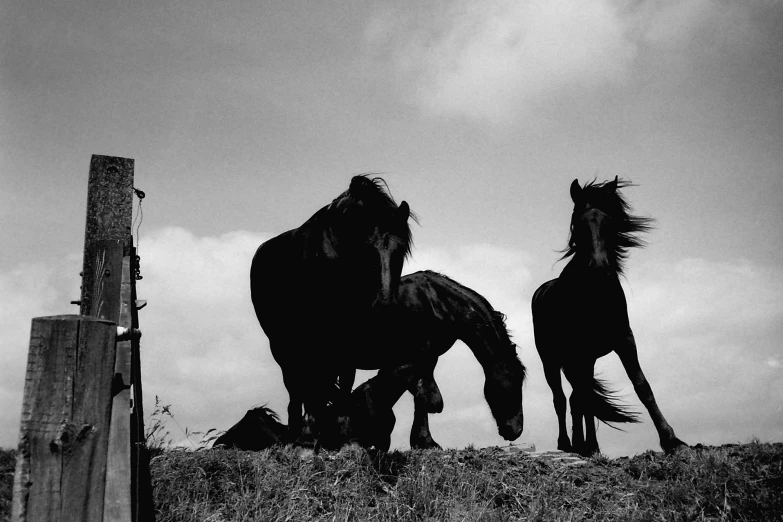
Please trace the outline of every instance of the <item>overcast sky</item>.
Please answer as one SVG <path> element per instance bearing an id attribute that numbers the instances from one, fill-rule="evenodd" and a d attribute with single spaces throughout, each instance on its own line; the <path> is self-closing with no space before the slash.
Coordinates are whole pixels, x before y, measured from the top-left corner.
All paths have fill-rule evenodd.
<path id="1" fill-rule="evenodd" d="M 413 226 L 416 249 L 404 272 L 432 268 L 478 291 L 504 313 L 530 377 L 524 389 L 525 431 L 519 440 L 548 450 L 556 447 L 556 418 L 533 340 L 529 301 L 537 286 L 559 274 L 558 251 L 565 246 L 571 209 L 568 187 L 572 180 L 628 178 L 638 185 L 624 191 L 637 213 L 657 219 L 647 249 L 632 251 L 624 284 L 642 364 L 663 412 L 681 439 L 692 444 L 783 440 L 783 234 L 783 3 L 775 1 L 611 1 L 522 0 L 281 2 L 10 0 L 0 3 L 0 305 L 0 447 L 16 446 L 31 317 L 77 312 L 68 301 L 78 298 L 88 169 L 92 153 L 135 158 L 135 185 L 147 193 L 139 236 L 142 276 L 137 293 L 150 304 L 140 312 L 145 408 L 151 412 L 156 394 L 188 430 L 227 429 L 251 407 L 266 403 L 284 416 L 288 395 L 250 303 L 248 277 L 251 256 L 262 241 L 297 226 L 347 188 L 351 175 L 370 171 L 382 173 L 397 201 L 407 200 L 422 224 Z M 482 395 L 483 374 L 469 350 L 459 342 L 440 362 L 435 373 L 444 396 L 445 412 L 431 417 L 434 438 L 447 447 L 503 445 Z M 647 412 L 643 422 L 621 433 L 602 426 L 597 435 L 605 454 L 619 456 L 660 448 Z M 614 353 L 599 361 L 598 370 L 636 409 L 643 409 Z M 406 449 L 413 401 L 408 395 L 398 404 L 393 446 Z"/>

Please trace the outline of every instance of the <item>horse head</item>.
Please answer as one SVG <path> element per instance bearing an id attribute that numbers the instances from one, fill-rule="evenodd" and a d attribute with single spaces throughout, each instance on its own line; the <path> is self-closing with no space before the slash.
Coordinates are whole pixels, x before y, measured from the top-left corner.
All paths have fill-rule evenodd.
<path id="1" fill-rule="evenodd" d="M 353 177 L 348 190 L 335 199 L 329 209 L 334 219 L 332 227 L 332 243 L 338 256 L 343 258 L 353 280 L 358 282 L 359 301 L 371 305 L 374 310 L 384 310 L 395 303 L 404 261 L 411 251 L 412 239 L 408 218 L 416 219 L 407 202 L 403 201 L 398 206 L 385 188 L 385 181 L 381 178 L 372 178 L 363 175 Z"/>
<path id="2" fill-rule="evenodd" d="M 612 270 L 616 262 L 613 249 L 609 244 L 613 235 L 611 230 L 612 218 L 607 212 L 605 203 L 616 191 L 618 181 L 616 177 L 614 181 L 606 183 L 596 191 L 589 191 L 581 187 L 577 180 L 573 180 L 570 189 L 571 198 L 574 203 L 574 210 L 572 216 L 572 241 L 576 249 L 576 253 L 588 268 L 608 272 Z"/>
<path id="3" fill-rule="evenodd" d="M 601 183 L 590 182 L 580 187 L 578 180 L 574 180 L 570 187 L 570 193 L 574 206 L 571 222 L 571 232 L 568 245 L 563 258 L 574 255 L 579 264 L 595 273 L 622 273 L 622 261 L 627 257 L 627 248 L 640 247 L 645 244 L 635 235 L 640 232 L 647 232 L 651 227 L 652 219 L 629 215 L 630 207 L 618 190 L 630 186 L 630 182 L 616 178 L 612 181 Z"/>
<path id="4" fill-rule="evenodd" d="M 491 369 L 487 372 L 484 388 L 485 397 L 498 427 L 498 433 L 505 439 L 510 441 L 515 440 L 521 435 L 524 425 L 523 403 L 522 389 L 526 371 L 520 360 L 515 356 L 504 361 L 493 361 Z"/>

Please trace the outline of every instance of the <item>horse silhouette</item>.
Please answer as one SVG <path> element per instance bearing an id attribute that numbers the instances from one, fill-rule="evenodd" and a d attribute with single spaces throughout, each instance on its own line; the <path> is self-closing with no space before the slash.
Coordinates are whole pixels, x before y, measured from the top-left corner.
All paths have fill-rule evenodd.
<path id="1" fill-rule="evenodd" d="M 537 289 L 532 298 L 532 311 L 536 346 L 542 361 L 547 382 L 551 389 L 559 426 L 558 449 L 587 456 L 599 451 L 594 417 L 606 423 L 638 422 L 638 415 L 617 403 L 605 384 L 594 376 L 595 360 L 613 351 L 617 353 L 633 385 L 637 395 L 648 411 L 659 434 L 661 447 L 668 453 L 687 447 L 675 434 L 658 407 L 651 388 L 639 364 L 636 345 L 629 321 L 625 296 L 619 280 L 630 248 L 645 246 L 637 235 L 650 230 L 653 219 L 631 215 L 629 206 L 618 190 L 632 185 L 628 181 L 616 179 L 610 182 L 600 183 L 591 182 L 581 187 L 575 179 L 569 189 L 574 206 L 571 221 L 569 242 L 562 259 L 572 257 L 558 278 L 546 282 Z M 561 382 L 561 369 L 571 386 L 572 441 L 568 436 L 565 417 L 566 401 Z"/>
<path id="2" fill-rule="evenodd" d="M 395 396 L 402 381 L 407 386 L 394 398 L 393 405 L 406 388 L 414 395 L 414 418 L 410 436 L 411 448 L 424 448 L 439 447 L 432 437 L 429 427 L 428 414 L 443 411 L 443 400 L 433 375 L 438 358 L 450 349 L 458 339 L 467 345 L 481 365 L 485 375 L 484 394 L 497 425 L 499 434 L 507 440 L 515 440 L 522 433 L 524 420 L 522 403 L 523 387 L 526 371 L 516 352 L 516 346 L 510 339 L 503 314 L 495 310 L 489 302 L 477 292 L 444 275 L 430 271 L 421 271 L 401 277 L 397 301 L 399 322 L 391 341 L 397 357 L 412 364 L 390 365 L 382 367 L 375 382 L 375 390 L 383 390 L 384 395 Z M 353 408 L 372 410 L 377 401 L 369 397 L 365 406 L 357 405 L 358 396 L 355 391 L 350 398 Z M 385 387 L 390 387 L 394 390 L 390 393 Z"/>
<path id="3" fill-rule="evenodd" d="M 382 179 L 363 175 L 353 177 L 347 190 L 317 212 L 301 226 L 283 233 L 263 243 L 254 256 L 250 272 L 251 297 L 258 320 L 269 340 L 271 351 L 283 374 L 284 383 L 289 394 L 288 423 L 294 441 L 303 434 L 303 407 L 314 418 L 316 434 L 328 403 L 340 400 L 335 394 L 334 383 L 342 372 L 354 372 L 357 367 L 380 367 L 379 352 L 362 350 L 383 333 L 377 324 L 387 324 L 385 317 L 393 312 L 404 259 L 410 253 L 412 238 L 408 220 L 412 215 L 405 200 L 398 206 L 388 192 Z M 344 401 L 350 391 L 350 386 L 343 386 Z"/>
<path id="4" fill-rule="evenodd" d="M 234 448 L 252 451 L 259 451 L 277 444 L 285 443 L 288 439 L 288 427 L 281 423 L 277 414 L 269 408 L 263 406 L 249 410 L 241 420 L 214 441 L 213 447 L 222 446 L 226 448 Z"/>
<path id="5" fill-rule="evenodd" d="M 405 391 L 416 388 L 418 379 L 416 366 L 412 364 L 406 364 L 393 369 L 380 372 L 374 377 L 356 387 L 351 394 L 349 401 L 341 405 L 337 417 L 340 444 L 356 443 L 366 448 L 374 448 L 381 451 L 388 451 L 391 441 L 391 435 L 397 419 L 392 409 Z"/>

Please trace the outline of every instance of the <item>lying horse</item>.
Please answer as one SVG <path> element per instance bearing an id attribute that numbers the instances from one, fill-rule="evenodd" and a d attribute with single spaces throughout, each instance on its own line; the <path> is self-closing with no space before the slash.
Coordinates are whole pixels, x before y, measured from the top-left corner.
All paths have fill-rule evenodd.
<path id="1" fill-rule="evenodd" d="M 443 401 L 433 375 L 438 358 L 451 348 L 457 340 L 462 340 L 471 350 L 482 367 L 485 375 L 484 394 L 497 425 L 499 434 L 507 440 L 517 440 L 523 429 L 522 386 L 527 372 L 516 354 L 516 346 L 511 340 L 502 314 L 495 310 L 483 296 L 446 276 L 432 271 L 423 271 L 403 276 L 397 299 L 401 321 L 397 342 L 401 357 L 416 363 L 412 366 L 383 367 L 378 374 L 379 381 L 404 381 L 408 390 L 414 395 L 414 419 L 410 436 L 411 448 L 424 448 L 439 447 L 432 437 L 428 422 L 428 415 L 434 403 L 442 409 Z M 353 407 L 358 396 L 352 394 Z M 369 403 L 365 409 L 371 410 L 373 405 Z"/>
<path id="2" fill-rule="evenodd" d="M 546 282 L 537 289 L 532 298 L 532 311 L 536 346 L 543 364 L 547 382 L 551 389 L 559 426 L 558 449 L 588 456 L 599 451 L 594 418 L 609 423 L 638 422 L 637 416 L 612 400 L 612 394 L 594 375 L 594 366 L 597 359 L 613 351 L 617 353 L 640 399 L 647 409 L 659 434 L 661 447 L 668 453 L 688 447 L 675 434 L 658 407 L 651 388 L 639 364 L 636 345 L 629 321 L 625 296 L 618 277 L 622 274 L 628 248 L 644 246 L 637 234 L 650 230 L 652 219 L 629 215 L 629 206 L 618 190 L 631 184 L 616 178 L 610 182 L 580 186 L 577 180 L 573 181 L 570 191 L 574 207 L 571 220 L 571 235 L 563 258 L 572 257 L 558 278 Z M 561 381 L 561 369 L 572 386 L 570 400 L 572 420 L 572 441 L 568 436 L 566 425 L 566 402 Z"/>
<path id="3" fill-rule="evenodd" d="M 240 421 L 215 440 L 213 447 L 222 446 L 228 448 L 234 448 L 252 451 L 259 451 L 277 444 L 285 443 L 288 439 L 288 427 L 281 423 L 277 414 L 272 410 L 266 407 L 258 407 L 248 411 Z"/>
<path id="4" fill-rule="evenodd" d="M 392 408 L 407 389 L 415 386 L 414 379 L 416 373 L 413 365 L 408 364 L 370 379 L 356 388 L 352 393 L 349 401 L 328 406 L 339 410 L 334 416 L 337 420 L 337 426 L 331 426 L 325 431 L 334 437 L 326 444 L 317 444 L 309 431 L 308 418 L 304 418 L 305 431 L 309 436 L 304 441 L 300 438 L 297 442 L 301 445 L 325 446 L 332 449 L 351 443 L 357 443 L 366 448 L 373 447 L 382 451 L 388 451 L 390 444 L 390 436 L 396 421 Z M 264 406 L 249 410 L 242 419 L 215 440 L 213 447 L 233 448 L 249 451 L 258 451 L 277 445 L 282 445 L 292 442 L 287 425 L 281 423 L 276 412 Z"/>

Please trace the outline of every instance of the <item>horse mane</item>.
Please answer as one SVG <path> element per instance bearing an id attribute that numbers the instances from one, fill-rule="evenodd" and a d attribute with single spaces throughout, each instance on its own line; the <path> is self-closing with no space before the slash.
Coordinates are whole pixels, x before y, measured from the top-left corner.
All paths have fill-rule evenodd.
<path id="1" fill-rule="evenodd" d="M 277 413 L 270 408 L 265 404 L 263 406 L 259 406 L 252 409 L 251 411 L 257 413 L 262 413 L 269 417 L 275 421 L 280 422 L 280 419 Z"/>
<path id="2" fill-rule="evenodd" d="M 457 287 L 466 294 L 481 302 L 484 307 L 490 312 L 490 323 L 483 322 L 476 325 L 480 331 L 483 327 L 490 327 L 496 334 L 505 349 L 500 355 L 515 359 L 521 367 L 523 379 L 525 378 L 526 372 L 526 368 L 519 358 L 516 350 L 517 346 L 511 339 L 511 335 L 506 323 L 506 315 L 499 311 L 495 310 L 491 303 L 482 295 L 478 292 L 458 282 L 446 275 L 438 272 L 427 270 L 426 272 L 445 280 Z"/>
<path id="3" fill-rule="evenodd" d="M 385 179 L 371 172 L 353 176 L 348 189 L 337 197 L 326 208 L 333 208 L 342 200 L 347 198 L 362 202 L 363 207 L 373 212 L 372 218 L 382 221 L 393 215 L 398 208 Z M 406 258 L 410 255 L 413 245 L 413 236 L 410 226 L 406 220 L 404 228 L 400 231 L 406 245 L 404 254 Z M 419 225 L 418 216 L 410 209 L 410 218 Z"/>
<path id="4" fill-rule="evenodd" d="M 644 248 L 647 243 L 638 236 L 649 231 L 653 228 L 654 218 L 631 215 L 631 206 L 619 191 L 627 187 L 637 186 L 626 179 L 617 179 L 615 191 L 608 186 L 616 181 L 598 183 L 595 179 L 582 186 L 581 199 L 592 206 L 598 208 L 607 214 L 613 220 L 615 231 L 614 239 L 610 243 L 618 274 L 623 274 L 625 261 L 629 255 L 628 250 L 632 248 Z M 567 248 L 562 251 L 563 255 L 560 259 L 565 259 L 574 255 L 578 248 L 574 233 L 575 223 L 577 219 L 577 204 L 572 215 Z"/>
<path id="5" fill-rule="evenodd" d="M 508 345 L 511 350 L 511 352 L 521 368 L 522 378 L 524 380 L 526 376 L 526 368 L 519 358 L 519 357 L 516 351 L 517 345 L 511 339 L 509 330 L 506 324 L 506 315 L 493 309 L 492 312 L 492 324 L 502 341 Z"/>

